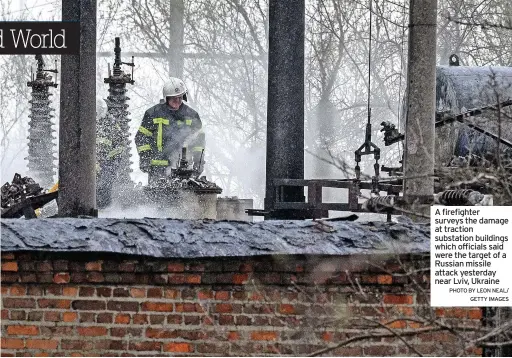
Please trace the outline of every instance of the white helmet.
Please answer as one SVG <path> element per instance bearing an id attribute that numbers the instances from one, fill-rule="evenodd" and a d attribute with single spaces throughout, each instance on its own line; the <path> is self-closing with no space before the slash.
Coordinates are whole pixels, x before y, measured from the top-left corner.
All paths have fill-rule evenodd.
<path id="1" fill-rule="evenodd" d="M 177 78 L 172 77 L 164 84 L 163 89 L 163 97 L 166 101 L 167 97 L 178 96 L 183 95 L 183 99 L 187 102 L 187 92 L 188 92 L 184 82 L 181 80 Z"/>

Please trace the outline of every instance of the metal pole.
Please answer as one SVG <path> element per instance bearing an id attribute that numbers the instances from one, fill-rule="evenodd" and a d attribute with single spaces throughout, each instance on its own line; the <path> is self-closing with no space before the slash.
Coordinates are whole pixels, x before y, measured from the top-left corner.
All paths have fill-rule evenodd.
<path id="1" fill-rule="evenodd" d="M 437 0 L 410 0 L 408 71 L 407 108 L 405 139 L 404 175 L 404 195 L 407 202 L 412 203 L 416 201 L 426 203 L 432 200 L 434 192 L 434 180 L 435 118 L 436 52 L 436 30 Z M 411 179 L 406 179 L 409 177 L 418 177 Z"/>
<path id="2" fill-rule="evenodd" d="M 169 77 L 174 77 L 183 78 L 184 64 L 184 58 L 183 54 L 184 50 L 184 0 L 170 0 L 170 7 L 169 30 L 170 40 L 168 52 Z"/>
<path id="3" fill-rule="evenodd" d="M 272 210 L 275 192 L 273 185 L 273 179 L 304 179 L 304 44 L 305 22 L 305 0 L 299 0 L 291 2 L 280 0 L 269 0 L 269 50 L 268 73 L 267 130 L 266 185 L 265 210 Z M 304 202 L 304 192 L 302 187 L 286 187 L 282 194 L 282 200 L 290 202 Z M 283 210 L 269 215 L 265 218 L 278 219 L 296 218 L 294 210 Z"/>
<path id="4" fill-rule="evenodd" d="M 96 120 L 95 116 L 96 94 L 96 0 L 62 0 L 62 21 L 80 21 L 80 55 L 63 55 L 61 62 L 61 89 L 59 149 L 59 189 L 58 210 L 59 216 L 70 217 L 75 217 L 79 215 L 96 215 L 95 137 L 96 133 Z"/>

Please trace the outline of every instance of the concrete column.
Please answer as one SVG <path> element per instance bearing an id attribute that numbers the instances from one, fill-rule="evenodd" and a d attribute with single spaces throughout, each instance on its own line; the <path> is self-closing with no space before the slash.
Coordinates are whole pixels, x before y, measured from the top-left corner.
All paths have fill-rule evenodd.
<path id="1" fill-rule="evenodd" d="M 169 76 L 183 79 L 184 65 L 184 55 L 183 57 L 184 49 L 184 0 L 170 0 L 170 16 L 169 20 L 170 32 L 169 31 L 170 40 L 169 44 L 168 63 L 169 68 L 168 70 Z"/>
<path id="2" fill-rule="evenodd" d="M 80 21 L 80 55 L 62 55 L 61 60 L 61 85 L 59 151 L 59 189 L 58 210 L 59 216 L 70 217 L 75 217 L 79 215 L 95 215 L 96 201 L 95 139 L 96 131 L 96 120 L 95 116 L 96 100 L 96 0 L 62 0 L 62 21 Z"/>
<path id="3" fill-rule="evenodd" d="M 298 0 L 290 2 L 282 0 L 269 0 L 269 48 L 268 71 L 267 139 L 266 184 L 265 210 L 272 209 L 271 205 L 274 195 L 272 188 L 272 179 L 304 179 L 304 44 L 305 22 L 305 0 Z M 283 192 L 283 201 L 304 201 L 304 192 L 303 187 L 291 187 Z M 283 211 L 279 215 L 268 218 L 282 219 L 294 217 L 293 211 Z"/>
<path id="4" fill-rule="evenodd" d="M 435 96 L 436 74 L 436 34 L 437 0 L 410 0 L 409 41 L 408 65 L 407 108 L 405 139 L 404 178 L 422 176 L 418 178 L 404 180 L 404 196 L 409 203 L 418 198 L 432 198 L 434 191 L 434 181 L 432 176 L 434 172 L 435 128 Z"/>

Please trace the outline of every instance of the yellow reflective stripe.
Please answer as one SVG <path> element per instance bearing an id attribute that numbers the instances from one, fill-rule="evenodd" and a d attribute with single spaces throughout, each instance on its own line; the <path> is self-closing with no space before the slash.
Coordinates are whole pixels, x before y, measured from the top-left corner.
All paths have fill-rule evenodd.
<path id="1" fill-rule="evenodd" d="M 186 119 L 185 121 L 186 125 L 190 126 L 192 123 L 192 119 Z"/>
<path id="2" fill-rule="evenodd" d="M 177 120 L 177 125 L 180 126 L 183 124 L 183 121 L 179 120 Z"/>
<path id="3" fill-rule="evenodd" d="M 137 147 L 137 151 L 140 153 L 142 152 L 151 150 L 151 146 L 149 144 L 145 144 L 147 145 L 144 145 Z"/>
<path id="4" fill-rule="evenodd" d="M 151 160 L 151 165 L 158 166 L 168 166 L 168 161 L 166 160 Z"/>
<path id="5" fill-rule="evenodd" d="M 168 120 L 164 118 L 154 118 L 153 121 L 154 124 L 158 124 L 157 141 L 157 148 L 159 152 L 162 152 L 163 148 L 163 129 L 162 125 L 169 125 L 169 120 Z"/>
<path id="6" fill-rule="evenodd" d="M 120 147 L 117 148 L 112 150 L 108 153 L 107 157 L 110 158 L 111 158 L 120 154 L 124 151 L 124 148 Z"/>
<path id="7" fill-rule="evenodd" d="M 192 149 L 193 152 L 200 152 L 204 150 L 204 147 L 198 146 L 194 147 Z"/>
<path id="8" fill-rule="evenodd" d="M 140 132 L 145 135 L 148 136 L 153 136 L 153 133 L 144 127 L 142 126 L 139 127 L 139 132 Z"/>
<path id="9" fill-rule="evenodd" d="M 96 141 L 97 144 L 110 145 L 112 144 L 112 141 L 107 138 L 103 137 L 98 137 L 97 136 Z"/>
<path id="10" fill-rule="evenodd" d="M 57 191 L 59 187 L 59 183 L 58 181 L 47 191 L 50 193 Z"/>

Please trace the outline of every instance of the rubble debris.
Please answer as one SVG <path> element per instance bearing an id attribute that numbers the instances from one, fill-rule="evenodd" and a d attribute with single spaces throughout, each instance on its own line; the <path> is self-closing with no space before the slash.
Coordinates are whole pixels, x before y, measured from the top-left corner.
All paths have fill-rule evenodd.
<path id="1" fill-rule="evenodd" d="M 161 189 L 165 189 L 171 191 L 178 191 L 182 190 L 213 193 L 219 194 L 223 191 L 218 185 L 213 182 L 208 181 L 204 175 L 198 178 L 189 177 L 191 178 L 186 178 L 175 176 L 177 177 L 169 177 L 161 178 L 157 181 L 148 185 L 147 190 Z"/>
<path id="2" fill-rule="evenodd" d="M 1 187 L 1 218 L 19 218 L 23 216 L 26 218 L 36 218 L 35 211 L 36 210 L 57 197 L 58 193 L 57 191 L 47 194 L 43 193 L 43 188 L 30 177 L 24 177 L 22 178 L 20 174 L 16 173 L 11 183 L 7 182 Z"/>

